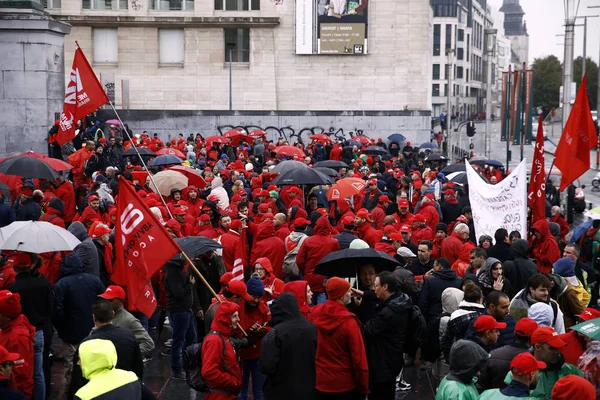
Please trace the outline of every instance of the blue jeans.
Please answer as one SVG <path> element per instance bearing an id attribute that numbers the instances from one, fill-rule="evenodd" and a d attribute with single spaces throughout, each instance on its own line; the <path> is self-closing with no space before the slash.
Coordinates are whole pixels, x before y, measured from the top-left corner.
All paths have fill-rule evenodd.
<path id="1" fill-rule="evenodd" d="M 184 348 L 196 342 L 196 328 L 194 314 L 190 311 L 186 311 L 182 312 L 169 312 L 169 319 L 172 330 L 171 364 L 171 369 L 176 373 L 182 372 L 182 352 Z"/>
<path id="2" fill-rule="evenodd" d="M 313 292 L 311 303 L 313 306 L 324 303 L 327 301 L 327 297 L 326 297 L 325 293 L 323 293 Z"/>
<path id="3" fill-rule="evenodd" d="M 253 400 L 264 400 L 263 388 L 266 378 L 266 376 L 260 372 L 259 363 L 259 359 L 252 360 L 243 360 L 243 375 L 242 388 L 238 396 L 238 400 L 247 400 L 250 375 L 252 376 L 252 384 Z"/>
<path id="4" fill-rule="evenodd" d="M 33 400 L 44 400 L 46 395 L 46 388 L 43 369 L 43 362 L 44 340 L 44 333 L 41 329 L 35 332 L 34 355 L 34 370 L 33 379 L 34 383 Z"/>

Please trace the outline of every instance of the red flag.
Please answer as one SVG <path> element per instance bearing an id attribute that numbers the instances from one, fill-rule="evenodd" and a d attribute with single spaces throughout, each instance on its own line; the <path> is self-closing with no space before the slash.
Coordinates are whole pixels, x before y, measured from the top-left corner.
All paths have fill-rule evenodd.
<path id="1" fill-rule="evenodd" d="M 83 118 L 109 101 L 109 99 L 82 51 L 78 46 L 75 53 L 69 80 L 66 90 L 63 110 L 60 117 L 59 130 L 56 139 L 61 146 L 74 138 L 77 121 Z"/>
<path id="2" fill-rule="evenodd" d="M 546 202 L 545 183 L 546 179 L 545 172 L 544 147 L 543 116 L 540 115 L 532 166 L 528 191 L 528 204 L 532 211 L 532 222 L 546 218 Z"/>
<path id="3" fill-rule="evenodd" d="M 244 270 L 248 263 L 248 245 L 246 232 L 247 228 L 243 228 L 241 233 L 235 249 L 234 262 L 232 273 L 234 275 L 233 280 L 244 280 Z"/>
<path id="4" fill-rule="evenodd" d="M 132 187 L 123 177 L 119 177 L 119 200 L 117 204 L 117 212 L 115 242 L 117 257 L 115 267 L 115 271 L 111 277 L 114 282 L 126 287 L 129 307 L 143 312 L 150 318 L 156 306 L 156 300 L 149 281 L 156 271 L 175 255 L 181 251 L 179 247 L 160 222 L 156 216 L 140 198 Z"/>
<path id="5" fill-rule="evenodd" d="M 562 191 L 590 168 L 590 149 L 597 145 L 597 139 L 596 132 L 590 109 L 586 85 L 586 76 L 584 76 L 582 81 L 559 143 L 555 152 L 555 165 L 562 173 L 560 189 Z"/>

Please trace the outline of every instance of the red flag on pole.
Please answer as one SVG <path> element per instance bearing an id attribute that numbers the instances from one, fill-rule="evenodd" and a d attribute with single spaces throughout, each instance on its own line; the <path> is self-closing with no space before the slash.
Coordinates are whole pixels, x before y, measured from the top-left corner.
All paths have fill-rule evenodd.
<path id="1" fill-rule="evenodd" d="M 532 222 L 546 218 L 546 202 L 545 183 L 546 179 L 545 172 L 544 147 L 543 116 L 540 115 L 532 166 L 528 191 L 528 204 L 532 211 Z"/>
<path id="2" fill-rule="evenodd" d="M 116 235 L 115 233 L 116 257 L 115 271 L 111 277 L 114 282 L 126 287 L 129 307 L 144 312 L 149 318 L 152 314 L 156 306 L 156 300 L 149 281 L 156 271 L 175 255 L 181 251 L 179 247 L 160 222 L 156 216 L 140 198 L 132 187 L 123 177 L 119 177 L 119 200 L 117 205 Z"/>
<path id="3" fill-rule="evenodd" d="M 244 280 L 244 270 L 248 263 L 248 245 L 246 231 L 248 229 L 244 228 L 241 233 L 235 249 L 233 271 L 232 269 L 233 279 L 236 280 Z"/>
<path id="4" fill-rule="evenodd" d="M 590 149 L 597 145 L 597 139 L 596 132 L 590 109 L 586 85 L 586 76 L 584 76 L 582 81 L 559 143 L 555 152 L 555 164 L 562 174 L 560 188 L 561 192 L 590 168 Z"/>
<path id="5" fill-rule="evenodd" d="M 77 121 L 83 118 L 109 101 L 109 99 L 91 67 L 81 49 L 77 46 L 75 53 L 69 80 L 66 90 L 63 110 L 60 117 L 59 128 L 56 139 L 61 146 L 74 138 Z"/>

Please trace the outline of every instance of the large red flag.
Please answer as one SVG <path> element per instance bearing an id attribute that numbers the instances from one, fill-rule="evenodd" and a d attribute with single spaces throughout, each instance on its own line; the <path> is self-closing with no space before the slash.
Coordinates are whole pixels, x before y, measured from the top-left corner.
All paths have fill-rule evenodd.
<path id="1" fill-rule="evenodd" d="M 180 252 L 180 248 L 162 225 L 156 216 L 140 198 L 133 187 L 124 178 L 120 176 L 119 184 L 115 241 L 116 247 L 116 256 L 115 271 L 111 277 L 114 282 L 126 287 L 129 307 L 144 312 L 149 318 L 156 307 L 156 300 L 149 281 L 156 271 L 175 255 Z"/>
<path id="2" fill-rule="evenodd" d="M 82 51 L 78 46 L 75 53 L 69 80 L 66 90 L 63 110 L 60 117 L 59 129 L 56 140 L 61 146 L 74 138 L 77 121 L 83 118 L 95 110 L 107 103 L 109 99 Z"/>
<path id="3" fill-rule="evenodd" d="M 248 254 L 247 229 L 243 228 L 241 233 L 236 245 L 234 257 L 234 263 L 232 272 L 234 280 L 244 280 L 244 270 L 248 263 Z"/>
<path id="4" fill-rule="evenodd" d="M 546 179 L 545 172 L 544 147 L 543 116 L 540 115 L 532 166 L 528 191 L 528 204 L 532 211 L 532 222 L 546 218 L 546 202 L 545 183 Z"/>
<path id="5" fill-rule="evenodd" d="M 555 153 L 555 164 L 562 174 L 560 188 L 561 192 L 590 168 L 590 149 L 597 145 L 597 139 L 596 132 L 590 109 L 586 85 L 586 76 L 584 75 L 573 106 L 563 132 Z"/>

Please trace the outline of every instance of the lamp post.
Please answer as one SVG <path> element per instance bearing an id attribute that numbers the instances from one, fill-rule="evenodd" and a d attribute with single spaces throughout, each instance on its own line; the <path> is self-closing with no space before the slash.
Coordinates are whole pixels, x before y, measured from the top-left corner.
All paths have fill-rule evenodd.
<path id="1" fill-rule="evenodd" d="M 492 62 L 494 58 L 497 29 L 486 28 L 484 31 L 486 39 L 487 69 L 486 105 L 485 141 L 485 154 L 487 158 L 490 158 L 491 148 L 491 125 L 492 103 Z"/>
<path id="2" fill-rule="evenodd" d="M 454 49 L 446 48 L 446 53 L 448 60 L 447 83 L 447 111 L 446 116 L 447 124 L 446 122 L 447 133 L 446 137 L 448 157 L 450 160 L 452 157 L 451 125 L 452 118 L 451 105 L 452 103 L 451 98 L 453 89 L 452 85 L 453 65 L 453 61 Z"/>
<path id="3" fill-rule="evenodd" d="M 229 57 L 229 111 L 232 111 L 232 66 L 233 50 L 236 44 L 237 43 L 226 43 L 229 53 L 228 51 Z"/>
<path id="4" fill-rule="evenodd" d="M 564 129 L 570 113 L 571 107 L 570 98 L 571 100 L 571 84 L 573 81 L 573 62 L 574 40 L 574 31 L 576 18 L 580 0 L 564 0 L 565 22 L 564 62 L 563 71 L 563 123 L 562 125 Z"/>
<path id="5" fill-rule="evenodd" d="M 597 119 L 596 123 L 600 125 L 600 66 L 598 69 L 598 75 L 597 96 Z M 597 147 L 596 156 L 596 170 L 600 169 L 600 146 Z M 587 7 L 591 9 L 594 8 L 600 8 L 600 4 L 599 6 L 589 6 Z M 600 55 L 599 57 L 599 67 L 600 65 Z"/>

